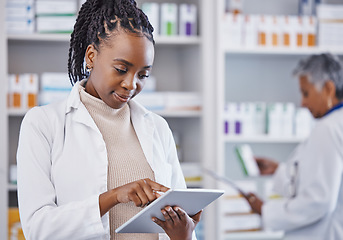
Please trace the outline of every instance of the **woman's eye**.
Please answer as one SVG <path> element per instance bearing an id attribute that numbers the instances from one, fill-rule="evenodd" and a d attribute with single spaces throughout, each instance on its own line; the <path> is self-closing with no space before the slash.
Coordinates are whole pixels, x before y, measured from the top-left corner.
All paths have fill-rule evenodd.
<path id="1" fill-rule="evenodd" d="M 128 71 L 125 69 L 115 68 L 117 72 L 121 73 L 122 74 L 126 73 Z"/>

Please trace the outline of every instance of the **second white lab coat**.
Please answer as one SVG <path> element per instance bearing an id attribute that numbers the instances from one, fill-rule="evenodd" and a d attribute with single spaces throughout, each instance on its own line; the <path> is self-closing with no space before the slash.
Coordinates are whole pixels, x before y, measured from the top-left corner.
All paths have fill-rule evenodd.
<path id="1" fill-rule="evenodd" d="M 339 240 L 343 239 L 343 136 L 343 107 L 316 121 L 316 125 L 308 139 L 297 147 L 289 160 L 285 163 L 279 166 L 274 176 L 274 188 L 276 192 L 283 196 L 283 199 L 266 201 L 262 208 L 262 216 L 263 224 L 266 229 L 281 230 L 285 230 L 285 239 L 318 240 Z M 295 197 L 291 197 L 293 190 L 296 194 Z M 298 164 L 297 170 L 294 168 Z"/>
<path id="2" fill-rule="evenodd" d="M 99 207 L 99 195 L 107 190 L 108 159 L 105 143 L 99 130 L 85 107 L 80 100 L 77 83 L 73 88 L 69 98 L 64 102 L 31 109 L 26 115 L 21 126 L 17 156 L 18 168 L 18 189 L 20 218 L 25 235 L 28 240 L 53 239 L 109 239 L 109 218 L 108 213 L 101 218 Z M 177 156 L 175 144 L 170 130 L 165 120 L 131 100 L 129 104 L 132 122 L 145 156 L 153 171 L 157 182 L 171 188 L 185 188 L 186 186 Z"/>

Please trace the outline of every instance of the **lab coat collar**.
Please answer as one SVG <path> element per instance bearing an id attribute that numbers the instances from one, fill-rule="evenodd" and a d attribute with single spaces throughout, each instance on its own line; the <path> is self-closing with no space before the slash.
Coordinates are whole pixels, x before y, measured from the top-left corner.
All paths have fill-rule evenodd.
<path id="1" fill-rule="evenodd" d="M 142 148 L 146 158 L 150 165 L 154 163 L 152 161 L 153 157 L 153 141 L 154 127 L 153 121 L 151 115 L 152 113 L 146 109 L 141 105 L 134 100 L 130 100 L 129 103 L 131 120 L 137 136 Z M 86 81 L 82 79 L 82 81 L 75 83 L 67 100 L 66 110 L 65 114 L 67 115 L 73 111 L 74 108 L 79 110 L 74 112 L 73 120 L 74 120 L 90 127 L 96 131 L 100 133 L 100 131 L 96 125 L 94 121 L 85 107 L 82 103 L 80 99 L 79 89 L 79 85 L 84 83 Z"/>
<path id="2" fill-rule="evenodd" d="M 75 111 L 73 115 L 73 120 L 80 123 L 84 124 L 87 126 L 100 133 L 100 131 L 97 127 L 94 121 L 86 108 L 82 103 L 80 99 L 79 88 L 80 84 L 82 84 L 87 80 L 83 80 L 76 83 L 75 83 L 67 100 L 66 110 L 65 114 L 67 115 L 71 113 L 74 109 L 79 111 Z"/>

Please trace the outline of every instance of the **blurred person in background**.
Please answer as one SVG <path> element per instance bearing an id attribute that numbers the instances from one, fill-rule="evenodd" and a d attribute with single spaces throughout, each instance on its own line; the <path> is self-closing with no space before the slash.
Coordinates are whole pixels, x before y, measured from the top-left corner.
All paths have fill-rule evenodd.
<path id="1" fill-rule="evenodd" d="M 330 54 L 321 54 L 311 56 L 299 62 L 293 74 L 299 79 L 299 85 L 302 96 L 302 106 L 308 108 L 312 115 L 317 121 L 309 137 L 297 147 L 285 163 L 281 163 L 265 158 L 255 157 L 262 176 L 273 174 L 274 192 L 282 198 L 263 201 L 251 192 L 245 196 L 253 211 L 261 215 L 264 229 L 279 230 L 285 231 L 285 239 L 338 240 L 343 239 L 343 186 L 342 182 L 343 174 L 343 77 L 342 66 L 338 58 Z"/>

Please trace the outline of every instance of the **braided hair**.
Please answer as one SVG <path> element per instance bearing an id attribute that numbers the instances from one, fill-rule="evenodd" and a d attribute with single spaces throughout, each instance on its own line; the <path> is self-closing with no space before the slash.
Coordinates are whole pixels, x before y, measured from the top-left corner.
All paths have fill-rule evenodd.
<path id="1" fill-rule="evenodd" d="M 154 41 L 152 32 L 154 30 L 147 17 L 142 10 L 137 7 L 136 1 L 132 0 L 87 0 L 82 6 L 78 14 L 74 28 L 74 29 L 71 35 L 68 62 L 68 74 L 72 85 L 88 76 L 84 68 L 84 58 L 86 50 L 89 44 L 93 44 L 95 48 L 99 51 L 100 44 L 105 43 L 115 31 L 123 30 L 146 37 L 154 44 Z"/>

